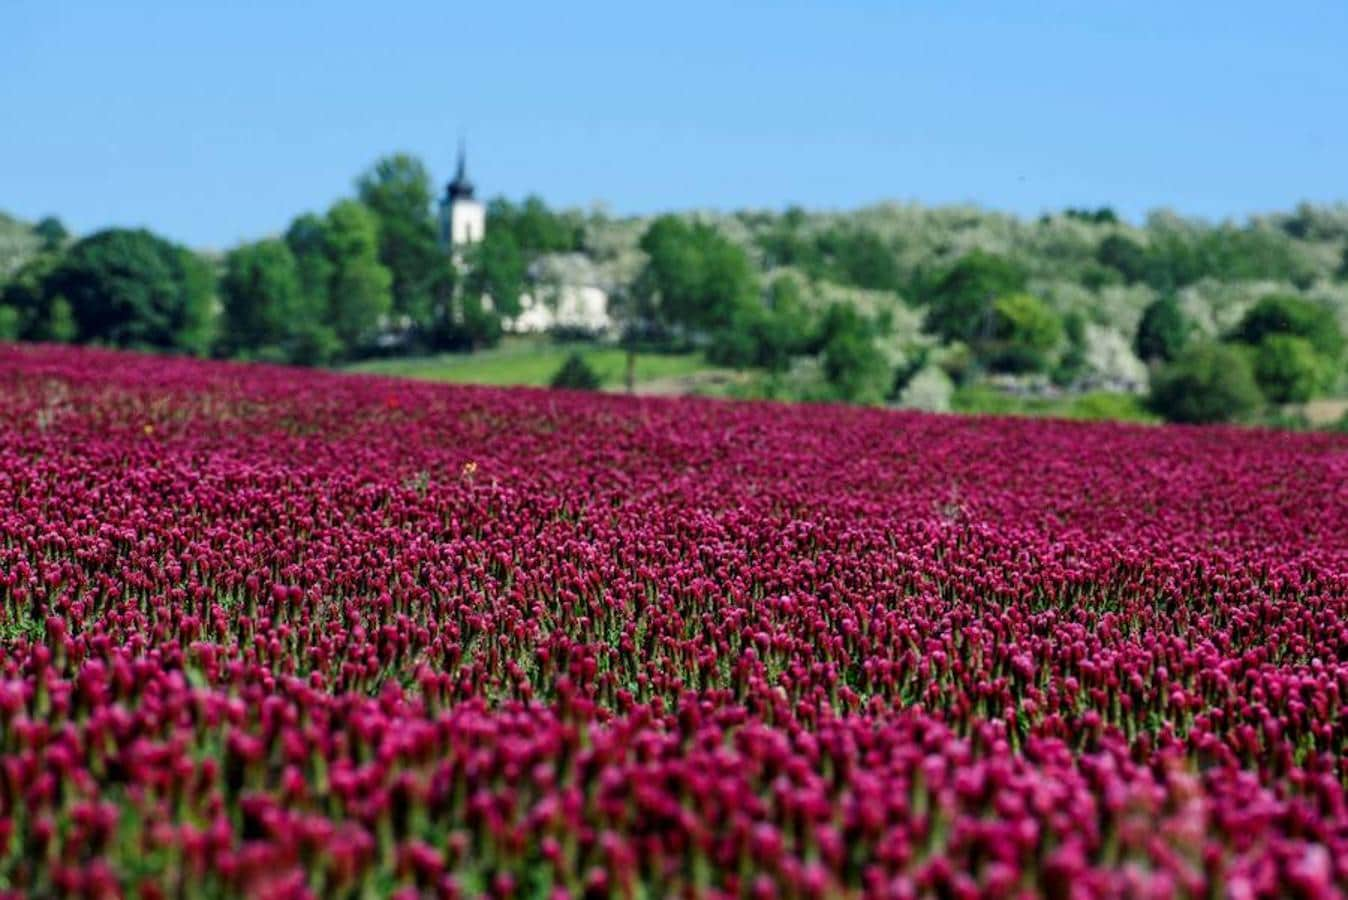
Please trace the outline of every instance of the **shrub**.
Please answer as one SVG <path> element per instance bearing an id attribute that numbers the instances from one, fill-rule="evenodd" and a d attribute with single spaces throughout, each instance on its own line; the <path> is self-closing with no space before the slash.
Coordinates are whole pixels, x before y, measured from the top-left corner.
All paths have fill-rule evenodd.
<path id="1" fill-rule="evenodd" d="M 1254 352 L 1254 373 L 1260 389 L 1269 400 L 1282 403 L 1299 403 L 1309 400 L 1323 381 L 1324 365 L 1309 341 L 1301 337 L 1277 333 L 1266 335 Z"/>
<path id="2" fill-rule="evenodd" d="M 1172 422 L 1193 423 L 1209 423 L 1235 420 L 1246 416 L 1260 406 L 1263 400 L 1246 352 L 1240 348 L 1221 344 L 1202 344 L 1191 347 L 1153 376 L 1149 404 L 1153 411 Z"/>
<path id="3" fill-rule="evenodd" d="M 551 387 L 580 390 L 597 390 L 600 386 L 600 377 L 586 361 L 580 353 L 572 352 L 567 357 L 550 382 Z"/>
<path id="4" fill-rule="evenodd" d="M 1029 294 L 1015 293 L 998 298 L 994 304 L 994 340 L 988 343 L 985 350 L 991 369 L 1010 372 L 1037 372 L 1047 369 L 1049 355 L 1060 341 L 1063 333 L 1062 323 L 1054 311 L 1041 300 Z"/>
<path id="5" fill-rule="evenodd" d="M 1137 354 L 1142 360 L 1149 362 L 1169 362 L 1174 360 L 1183 349 L 1188 340 L 1192 328 L 1173 293 L 1167 293 L 1147 306 L 1139 324 L 1134 343 Z"/>
<path id="6" fill-rule="evenodd" d="M 1263 297 L 1244 315 L 1233 336 L 1237 339 L 1253 346 L 1260 344 L 1268 334 L 1283 334 L 1307 339 L 1316 352 L 1329 359 L 1338 359 L 1343 349 L 1343 336 L 1332 311 L 1326 307 L 1294 295 L 1276 294 Z"/>

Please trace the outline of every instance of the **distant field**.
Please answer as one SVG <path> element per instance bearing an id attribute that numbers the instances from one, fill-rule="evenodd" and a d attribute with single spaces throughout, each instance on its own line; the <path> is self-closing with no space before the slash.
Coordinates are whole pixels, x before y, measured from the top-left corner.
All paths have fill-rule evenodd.
<path id="1" fill-rule="evenodd" d="M 529 340 L 506 340 L 499 348 L 468 354 L 445 354 L 421 357 L 367 361 L 350 366 L 348 370 L 437 381 L 493 385 L 546 386 L 570 352 L 579 352 L 599 376 L 604 387 L 617 387 L 623 383 L 626 363 L 625 353 L 621 349 L 584 344 L 562 345 Z M 699 353 L 642 354 L 637 357 L 636 379 L 638 383 L 689 376 L 714 369 Z"/>

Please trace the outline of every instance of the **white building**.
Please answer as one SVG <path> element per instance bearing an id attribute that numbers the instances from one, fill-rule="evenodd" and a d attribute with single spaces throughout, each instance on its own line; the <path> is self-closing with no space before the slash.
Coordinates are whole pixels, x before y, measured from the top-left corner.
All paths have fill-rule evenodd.
<path id="1" fill-rule="evenodd" d="M 540 333 L 560 329 L 585 332 L 598 336 L 609 334 L 614 326 L 608 311 L 608 296 L 591 261 L 581 253 L 543 255 L 530 266 L 527 274 L 528 286 L 520 298 L 521 314 L 503 321 L 504 329 L 517 333 Z M 464 250 L 483 239 L 486 225 L 484 205 L 474 198 L 474 186 L 466 174 L 466 155 L 461 142 L 455 176 L 448 184 L 440 205 L 440 241 L 460 269 L 465 265 Z M 485 304 L 491 309 L 491 297 L 484 297 Z"/>
<path id="2" fill-rule="evenodd" d="M 520 298 L 521 314 L 506 322 L 506 328 L 516 333 L 543 332 L 559 329 L 587 332 L 597 336 L 611 332 L 613 323 L 608 311 L 608 295 L 592 262 L 582 253 L 541 255 L 528 269 L 529 286 Z"/>
<path id="3" fill-rule="evenodd" d="M 466 155 L 461 142 L 459 149 L 456 173 L 452 181 L 448 183 L 445 194 L 440 204 L 440 238 L 443 245 L 451 250 L 475 243 L 482 239 L 485 231 L 485 206 L 474 198 L 474 187 L 466 174 Z"/>

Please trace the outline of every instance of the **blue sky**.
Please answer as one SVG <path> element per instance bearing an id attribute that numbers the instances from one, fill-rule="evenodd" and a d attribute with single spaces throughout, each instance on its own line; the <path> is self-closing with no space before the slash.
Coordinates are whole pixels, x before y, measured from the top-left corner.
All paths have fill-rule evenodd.
<path id="1" fill-rule="evenodd" d="M 1028 215 L 1069 205 L 1111 205 L 1133 218 L 1159 206 L 1215 219 L 1348 198 L 1348 2 L 1264 2 L 876 3 L 560 2 L 196 2 L 4 0 L 0 4 L 0 208 L 28 219 L 56 212 L 78 233 L 113 224 L 146 226 L 194 246 L 219 248 L 281 230 L 295 213 L 327 207 L 380 154 L 403 149 L 422 156 L 440 181 L 450 174 L 457 137 L 467 135 L 472 173 L 482 192 L 517 197 L 535 191 L 555 206 L 606 202 L 617 213 L 703 208 L 851 207 L 885 199 L 975 203 Z"/>

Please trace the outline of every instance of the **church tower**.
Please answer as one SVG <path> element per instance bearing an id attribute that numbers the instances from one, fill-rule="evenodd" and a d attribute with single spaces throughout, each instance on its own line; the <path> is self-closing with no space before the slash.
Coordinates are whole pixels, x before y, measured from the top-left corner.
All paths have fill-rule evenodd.
<path id="1" fill-rule="evenodd" d="M 457 166 L 455 176 L 447 185 L 445 194 L 440 203 L 440 237 L 442 245 L 450 251 L 478 242 L 483 238 L 485 226 L 485 207 L 474 198 L 474 187 L 466 174 L 466 155 L 462 141 L 459 146 Z"/>

